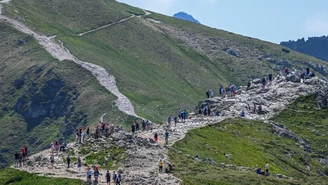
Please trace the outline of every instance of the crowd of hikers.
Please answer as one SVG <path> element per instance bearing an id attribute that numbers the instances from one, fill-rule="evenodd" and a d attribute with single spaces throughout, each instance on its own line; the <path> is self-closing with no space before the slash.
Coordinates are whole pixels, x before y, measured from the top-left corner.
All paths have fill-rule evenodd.
<path id="1" fill-rule="evenodd" d="M 92 134 L 89 126 L 82 126 L 75 131 L 75 143 L 83 145 L 86 138 L 91 136 L 98 138 L 102 135 L 108 136 L 123 129 L 122 126 L 118 126 L 100 121 L 94 128 Z M 168 116 L 166 126 L 165 132 L 163 133 L 165 141 L 165 145 L 169 145 L 169 129 L 174 122 L 175 128 L 179 122 L 184 123 L 188 117 L 188 113 L 186 109 L 183 110 L 179 108 L 176 115 L 172 116 Z M 303 83 L 304 80 L 315 76 L 314 72 L 307 68 L 301 71 L 295 70 L 291 72 L 288 68 L 285 68 L 285 76 L 281 70 L 280 73 L 276 78 L 285 80 L 288 75 L 292 74 L 299 78 L 299 82 Z M 65 152 L 67 148 L 66 142 L 64 140 L 60 145 L 59 141 L 55 141 L 50 144 L 51 153 L 50 158 L 50 165 L 54 168 L 55 158 L 55 153 L 58 157 L 59 152 Z M 141 120 L 140 125 L 138 120 L 134 120 L 131 125 L 132 137 L 138 131 L 143 131 L 152 130 L 152 123 L 148 120 Z M 17 168 L 22 167 L 24 162 L 28 159 L 28 149 L 25 144 L 21 149 L 21 153 L 15 152 L 15 165 Z M 237 89 L 235 85 L 231 84 L 224 88 L 223 86 L 219 84 L 219 93 L 220 97 L 224 98 L 228 96 L 232 97 L 237 94 Z M 92 167 L 87 166 L 86 170 L 87 178 L 87 182 L 91 183 L 91 177 L 94 176 L 95 182 L 98 182 L 100 173 L 97 165 Z M 114 171 L 112 175 L 108 170 L 105 176 L 107 184 L 111 184 L 111 179 L 116 185 L 120 184 L 122 178 L 120 173 Z M 198 114 L 206 116 L 220 116 L 221 112 L 217 111 L 213 114 L 210 107 L 206 106 L 197 110 Z M 260 82 L 263 88 L 265 88 L 267 84 L 271 84 L 273 80 L 273 74 L 269 74 L 263 77 Z M 267 162 L 265 166 L 265 171 L 260 168 L 256 170 L 256 174 L 269 175 L 269 166 Z M 254 103 L 254 105 L 252 113 L 262 113 L 262 105 Z M 173 169 L 172 164 L 168 161 L 166 161 L 166 167 L 164 171 L 166 173 L 170 173 Z M 159 159 L 158 163 L 159 169 L 159 173 L 163 173 L 164 161 L 163 159 Z M 82 166 L 81 158 L 77 157 L 77 170 L 80 174 Z M 206 93 L 207 98 L 214 98 L 214 90 L 208 90 Z M 69 154 L 66 159 L 67 164 L 67 168 L 70 168 L 71 160 Z M 158 143 L 159 134 L 160 133 L 154 132 L 154 141 Z M 250 89 L 252 85 L 253 81 L 248 81 L 246 90 Z M 246 116 L 244 110 L 240 113 L 240 117 L 244 118 Z"/>
<path id="2" fill-rule="evenodd" d="M 28 149 L 26 145 L 25 145 L 21 147 L 21 151 L 20 152 L 16 152 L 14 156 L 15 156 L 15 167 L 20 168 L 18 167 L 23 167 L 24 162 L 28 160 L 29 160 L 28 153 Z"/>

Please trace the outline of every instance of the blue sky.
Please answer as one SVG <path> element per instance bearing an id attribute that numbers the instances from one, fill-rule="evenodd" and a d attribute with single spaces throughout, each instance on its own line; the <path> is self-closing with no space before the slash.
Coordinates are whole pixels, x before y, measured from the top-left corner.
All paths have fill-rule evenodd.
<path id="1" fill-rule="evenodd" d="M 276 43 L 280 43 L 280 41 L 293 40 L 304 37 L 328 35 L 328 0 L 252 0 L 236 0 L 232 1 L 226 0 L 117 0 L 134 6 L 146 9 L 170 16 L 180 11 L 188 13 L 205 25 L 212 27 L 229 31 L 247 36 L 253 37 Z"/>

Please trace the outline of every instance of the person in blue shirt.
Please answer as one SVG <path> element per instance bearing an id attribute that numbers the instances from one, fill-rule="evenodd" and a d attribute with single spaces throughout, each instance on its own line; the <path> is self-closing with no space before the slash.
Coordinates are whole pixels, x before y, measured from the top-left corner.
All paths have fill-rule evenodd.
<path id="1" fill-rule="evenodd" d="M 174 116 L 174 120 L 175 126 L 176 128 L 176 125 L 178 121 L 178 120 L 177 116 Z"/>
<path id="2" fill-rule="evenodd" d="M 245 112 L 243 110 L 240 115 L 240 117 L 244 118 L 245 116 Z"/>
<path id="3" fill-rule="evenodd" d="M 170 126 L 171 122 L 171 116 L 168 116 L 168 123 Z"/>
<path id="4" fill-rule="evenodd" d="M 168 144 L 168 140 L 169 134 L 167 130 L 166 129 L 165 136 L 165 142 L 167 146 Z"/>

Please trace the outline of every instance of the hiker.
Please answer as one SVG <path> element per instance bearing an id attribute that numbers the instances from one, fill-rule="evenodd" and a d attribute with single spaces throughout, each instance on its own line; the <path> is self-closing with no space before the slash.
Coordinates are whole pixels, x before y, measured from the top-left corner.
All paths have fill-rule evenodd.
<path id="1" fill-rule="evenodd" d="M 54 163 L 55 161 L 53 153 L 50 157 L 51 166 L 54 167 Z"/>
<path id="2" fill-rule="evenodd" d="M 165 136 L 165 141 L 166 145 L 168 145 L 168 141 L 169 135 L 168 131 L 166 129 Z"/>
<path id="3" fill-rule="evenodd" d="M 23 161 L 23 155 L 21 153 L 19 156 L 19 167 L 22 167 Z"/>
<path id="4" fill-rule="evenodd" d="M 203 112 L 204 112 L 204 116 L 207 116 L 207 111 L 208 113 L 207 108 L 205 105 Z"/>
<path id="5" fill-rule="evenodd" d="M 120 184 L 121 180 L 121 174 L 119 172 L 117 175 L 116 181 L 116 185 L 120 185 L 121 183 Z"/>
<path id="6" fill-rule="evenodd" d="M 310 68 L 308 66 L 306 69 L 306 75 L 309 75 L 310 71 Z"/>
<path id="7" fill-rule="evenodd" d="M 110 185 L 111 175 L 108 170 L 106 174 L 106 179 L 107 185 Z"/>
<path id="8" fill-rule="evenodd" d="M 245 117 L 245 113 L 244 110 L 243 110 L 240 115 L 241 118 L 244 118 Z"/>
<path id="9" fill-rule="evenodd" d="M 211 116 L 211 110 L 212 109 L 208 108 L 208 116 Z"/>
<path id="10" fill-rule="evenodd" d="M 86 134 L 83 128 L 82 127 L 81 134 L 81 144 L 84 144 L 84 140 L 86 136 Z"/>
<path id="11" fill-rule="evenodd" d="M 258 112 L 261 113 L 262 113 L 262 105 L 259 105 L 258 108 Z"/>
<path id="12" fill-rule="evenodd" d="M 69 169 L 70 167 L 70 162 L 71 160 L 69 154 L 67 157 L 67 163 Z"/>
<path id="13" fill-rule="evenodd" d="M 173 116 L 175 117 L 172 119 L 174 119 L 175 127 L 176 127 L 178 121 L 177 116 Z"/>
<path id="14" fill-rule="evenodd" d="M 95 167 L 94 175 L 95 181 L 98 182 L 99 174 L 98 166 Z"/>
<path id="15" fill-rule="evenodd" d="M 136 131 L 139 131 L 139 124 L 136 120 Z"/>
<path id="16" fill-rule="evenodd" d="M 82 131 L 82 126 L 80 127 L 78 133 L 79 131 L 79 143 L 81 143 L 81 139 Z"/>
<path id="17" fill-rule="evenodd" d="M 181 114 L 181 109 L 179 107 L 178 112 L 178 118 L 181 119 L 182 119 Z"/>
<path id="18" fill-rule="evenodd" d="M 64 152 L 66 147 L 66 142 L 64 140 L 60 148 L 61 149 L 59 150 Z"/>
<path id="19" fill-rule="evenodd" d="M 256 171 L 256 173 L 260 175 L 264 175 L 265 172 L 260 168 L 259 167 Z"/>
<path id="20" fill-rule="evenodd" d="M 171 123 L 171 116 L 168 116 L 168 120 L 167 120 L 169 127 Z"/>
<path id="21" fill-rule="evenodd" d="M 168 160 L 167 162 L 167 168 L 165 168 L 165 173 L 171 173 L 173 169 L 172 165 Z"/>
<path id="22" fill-rule="evenodd" d="M 267 78 L 263 77 L 262 82 L 262 87 L 264 90 L 266 83 L 266 79 Z"/>
<path id="23" fill-rule="evenodd" d="M 160 159 L 158 163 L 159 169 L 159 173 L 162 173 L 163 165 L 162 159 Z"/>
<path id="24" fill-rule="evenodd" d="M 20 156 L 17 151 L 15 154 L 15 165 L 18 169 L 19 160 L 19 156 Z"/>
<path id="25" fill-rule="evenodd" d="M 131 126 L 132 134 L 133 137 L 134 135 L 135 129 L 136 125 L 135 127 L 135 122 L 133 122 Z"/>
<path id="26" fill-rule="evenodd" d="M 59 154 L 59 142 L 57 141 L 55 141 L 55 149 L 58 156 Z"/>
<path id="27" fill-rule="evenodd" d="M 210 90 L 206 91 L 207 100 L 208 98 L 209 100 L 210 94 Z"/>
<path id="28" fill-rule="evenodd" d="M 92 171 L 90 167 L 88 165 L 87 170 L 87 183 L 90 184 L 91 184 Z"/>
<path id="29" fill-rule="evenodd" d="M 81 165 L 82 167 L 81 162 L 81 160 L 79 156 L 77 160 L 78 166 L 77 164 L 78 169 L 78 173 L 80 173 L 81 169 Z"/>
<path id="30" fill-rule="evenodd" d="M 79 141 L 79 133 L 77 128 L 75 132 L 76 133 L 76 137 L 75 140 L 77 144 Z"/>
<path id="31" fill-rule="evenodd" d="M 211 90 L 210 93 L 210 97 L 213 98 L 214 96 L 214 90 Z"/>
<path id="32" fill-rule="evenodd" d="M 24 162 L 25 160 L 25 148 L 23 147 L 21 148 L 21 152 L 23 159 Z"/>
<path id="33" fill-rule="evenodd" d="M 158 142 L 158 136 L 157 132 L 155 132 L 154 137 L 154 141 L 157 142 Z"/>
<path id="34" fill-rule="evenodd" d="M 251 81 L 248 81 L 247 87 L 246 91 L 247 89 L 248 91 L 251 86 Z"/>
<path id="35" fill-rule="evenodd" d="M 266 171 L 265 169 L 266 175 L 269 175 L 269 166 L 267 161 L 265 167 Z"/>
<path id="36" fill-rule="evenodd" d="M 235 96 L 236 95 L 236 91 L 237 89 L 235 85 L 232 85 L 231 89 L 232 87 L 232 95 Z"/>
<path id="37" fill-rule="evenodd" d="M 113 182 L 116 183 L 117 175 L 115 171 L 113 171 Z"/>
<path id="38" fill-rule="evenodd" d="M 287 76 L 289 74 L 289 70 L 287 66 L 285 69 L 285 75 Z"/>
<path id="39" fill-rule="evenodd" d="M 271 72 L 268 76 L 270 84 L 272 83 L 273 79 L 272 80 L 272 75 Z"/>
<path id="40" fill-rule="evenodd" d="M 200 108 L 198 108 L 198 114 L 201 115 L 202 115 L 202 109 Z"/>
<path id="41" fill-rule="evenodd" d="M 257 104 L 253 103 L 254 104 L 253 113 L 257 112 L 256 111 L 256 105 Z"/>
<path id="42" fill-rule="evenodd" d="M 186 108 L 183 112 L 183 121 L 185 121 L 187 117 L 188 113 L 186 110 Z"/>
<path id="43" fill-rule="evenodd" d="M 90 129 L 88 125 L 87 128 L 86 133 L 88 137 L 90 133 Z"/>
<path id="44" fill-rule="evenodd" d="M 25 153 L 24 151 L 25 155 L 25 159 L 28 160 L 29 160 L 28 155 L 28 149 L 26 145 L 24 145 Z"/>
<path id="45" fill-rule="evenodd" d="M 50 144 L 51 148 L 51 154 L 53 154 L 55 149 L 54 143 L 53 142 Z"/>
<path id="46" fill-rule="evenodd" d="M 220 116 L 220 112 L 218 111 L 216 111 L 215 115 L 218 116 Z"/>
<path id="47" fill-rule="evenodd" d="M 142 120 L 142 129 L 143 131 L 146 130 L 146 125 L 145 120 Z"/>

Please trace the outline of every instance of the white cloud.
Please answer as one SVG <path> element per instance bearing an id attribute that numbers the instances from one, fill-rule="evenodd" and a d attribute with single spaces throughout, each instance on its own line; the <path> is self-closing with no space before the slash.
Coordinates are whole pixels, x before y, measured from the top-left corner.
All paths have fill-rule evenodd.
<path id="1" fill-rule="evenodd" d="M 328 14 L 325 12 L 317 12 L 308 18 L 305 23 L 305 28 L 308 34 L 315 36 L 317 36 L 328 35 Z"/>

